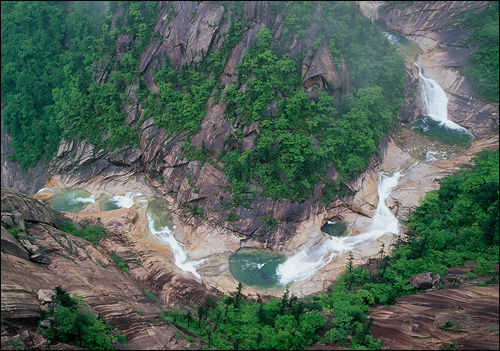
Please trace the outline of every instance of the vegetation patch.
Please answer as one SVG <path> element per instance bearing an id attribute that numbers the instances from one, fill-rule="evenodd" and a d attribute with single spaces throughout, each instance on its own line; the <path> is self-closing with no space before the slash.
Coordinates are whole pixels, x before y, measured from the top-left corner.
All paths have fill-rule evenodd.
<path id="1" fill-rule="evenodd" d="M 48 339 L 59 341 L 72 344 L 91 350 L 110 350 L 117 349 L 113 344 L 116 342 L 125 343 L 125 337 L 111 332 L 113 328 L 111 325 L 106 325 L 105 321 L 101 318 L 95 318 L 90 311 L 84 312 L 83 301 L 82 297 L 75 295 L 72 298 L 65 290 L 60 287 L 56 287 L 56 293 L 55 300 L 60 304 L 56 310 L 51 305 L 48 312 L 41 311 L 41 321 L 48 319 L 50 322 L 50 328 L 45 328 L 39 327 L 39 331 Z"/>

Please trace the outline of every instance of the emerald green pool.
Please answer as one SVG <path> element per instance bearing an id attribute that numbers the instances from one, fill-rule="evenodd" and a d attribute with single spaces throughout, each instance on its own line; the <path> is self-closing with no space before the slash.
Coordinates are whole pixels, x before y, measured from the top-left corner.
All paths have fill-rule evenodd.
<path id="1" fill-rule="evenodd" d="M 440 121 L 428 116 L 419 115 L 416 121 L 410 126 L 413 129 L 429 138 L 445 144 L 466 147 L 470 147 L 474 137 L 465 129 L 457 125 L 451 128 L 446 124 L 441 123 Z"/>
<path id="2" fill-rule="evenodd" d="M 119 203 L 116 202 L 111 200 L 111 197 L 107 195 L 103 195 L 100 201 L 100 202 L 101 211 L 109 211 L 122 208 L 117 204 Z"/>
<path id="3" fill-rule="evenodd" d="M 78 212 L 82 210 L 86 206 L 91 203 L 95 202 L 94 196 L 85 190 L 77 188 L 76 189 L 65 188 L 56 190 L 54 196 L 51 201 L 49 205 L 52 209 L 59 211 L 70 212 Z"/>
<path id="4" fill-rule="evenodd" d="M 278 284 L 278 278 L 276 274 L 276 270 L 278 265 L 286 261 L 286 257 L 282 255 L 270 251 L 252 248 L 243 248 L 240 249 L 229 257 L 229 266 L 232 276 L 237 280 L 246 285 L 262 290 L 282 290 L 286 287 Z"/>
<path id="5" fill-rule="evenodd" d="M 152 198 L 148 200 L 147 214 L 150 215 L 153 223 L 153 229 L 156 231 L 161 231 L 165 226 L 171 230 L 174 228 L 172 215 L 166 203 L 163 199 L 157 198 Z"/>
<path id="6" fill-rule="evenodd" d="M 321 227 L 321 231 L 322 231 L 332 236 L 337 237 L 342 237 L 349 233 L 348 228 L 343 222 L 336 220 L 334 221 L 329 221 Z"/>

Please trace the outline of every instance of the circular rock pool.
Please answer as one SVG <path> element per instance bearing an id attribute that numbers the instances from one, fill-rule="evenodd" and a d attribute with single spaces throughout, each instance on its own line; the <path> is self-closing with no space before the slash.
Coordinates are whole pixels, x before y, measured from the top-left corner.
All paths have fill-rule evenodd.
<path id="1" fill-rule="evenodd" d="M 246 285 L 262 290 L 281 290 L 285 289 L 285 286 L 279 285 L 276 270 L 278 265 L 286 261 L 286 257 L 271 251 L 252 248 L 241 248 L 229 257 L 229 266 L 232 276 L 237 280 Z"/>
<path id="2" fill-rule="evenodd" d="M 80 189 L 78 188 L 74 189 L 66 188 L 56 190 L 52 199 L 48 206 L 57 211 L 72 212 L 79 212 L 87 205 L 95 202 L 95 197 L 84 189 Z"/>

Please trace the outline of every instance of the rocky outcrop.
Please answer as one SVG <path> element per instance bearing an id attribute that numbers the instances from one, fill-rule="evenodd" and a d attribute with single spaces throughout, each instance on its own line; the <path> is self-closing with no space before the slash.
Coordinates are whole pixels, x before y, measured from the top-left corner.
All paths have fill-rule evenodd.
<path id="1" fill-rule="evenodd" d="M 345 61 L 339 58 L 340 69 L 337 69 L 333 56 L 329 49 L 325 39 L 323 39 L 313 58 L 311 60 L 312 48 L 309 54 L 305 57 L 302 63 L 302 88 L 306 91 L 310 98 L 317 99 L 320 92 L 325 91 L 328 83 L 333 90 L 335 101 L 335 106 L 338 107 L 340 103 L 340 96 L 350 93 L 350 78 Z"/>
<path id="2" fill-rule="evenodd" d="M 0 179 L 2 188 L 10 189 L 19 192 L 32 194 L 41 189 L 48 180 L 49 176 L 45 162 L 41 160 L 33 167 L 22 169 L 18 163 L 9 159 L 9 158 L 15 151 L 11 144 L 13 138 L 8 134 L 6 133 L 3 122 L 1 122 L 1 177 Z"/>
<path id="3" fill-rule="evenodd" d="M 13 224 L 20 226 L 25 226 L 24 221 L 34 221 L 54 225 L 59 223 L 64 219 L 61 215 L 55 211 L 29 196 L 21 195 L 9 190 L 1 188 L 1 200 L 2 222 L 9 224 L 4 219 L 4 217 L 13 217 L 14 219 Z"/>
<path id="4" fill-rule="evenodd" d="M 15 338 L 16 334 L 24 331 L 33 332 L 37 329 L 40 318 L 40 308 L 45 308 L 51 295 L 50 290 L 59 285 L 71 294 L 76 293 L 84 298 L 88 309 L 97 313 L 128 339 L 125 348 L 134 349 L 182 349 L 182 347 L 200 347 L 192 344 L 183 339 L 176 341 L 173 337 L 175 331 L 157 316 L 163 309 L 172 304 L 189 307 L 195 304 L 201 304 L 209 294 L 204 286 L 175 269 L 172 259 L 166 259 L 165 254 L 169 250 L 150 239 L 136 240 L 140 237 L 137 231 L 133 230 L 135 225 L 142 225 L 142 236 L 147 224 L 137 218 L 137 212 L 131 209 L 123 209 L 98 214 L 102 223 L 108 227 L 113 235 L 103 240 L 97 248 L 85 240 L 60 231 L 50 225 L 32 220 L 27 223 L 32 243 L 26 245 L 39 247 L 52 262 L 44 262 L 46 266 L 12 255 L 6 250 L 1 253 L 2 267 L 1 310 L 2 324 L 6 322 L 10 323 L 9 335 L 2 334 L 2 344 L 5 337 Z M 123 274 L 114 264 L 108 252 L 115 252 L 127 262 L 129 273 Z M 147 288 L 160 299 L 155 304 L 143 293 Z M 82 226 L 90 218 L 81 217 Z M 4 240 L 4 230 L 2 226 L 2 247 Z M 130 236 L 130 232 L 134 233 L 135 237 Z M 22 203 L 21 200 L 12 203 Z"/>
<path id="5" fill-rule="evenodd" d="M 4 252 L 18 257 L 27 260 L 29 256 L 29 254 L 25 248 L 16 240 L 12 234 L 10 234 L 2 225 L 1 230 L 1 244 L 2 252 Z"/>
<path id="6" fill-rule="evenodd" d="M 376 306 L 369 315 L 374 321 L 371 332 L 374 339 L 381 338 L 381 349 L 389 349 L 410 350 L 414 349 L 427 350 L 443 349 L 454 345 L 456 349 L 495 350 L 499 348 L 498 330 L 499 317 L 498 302 L 498 285 L 487 287 L 473 286 L 441 290 L 406 296 L 398 299 L 394 306 Z"/>

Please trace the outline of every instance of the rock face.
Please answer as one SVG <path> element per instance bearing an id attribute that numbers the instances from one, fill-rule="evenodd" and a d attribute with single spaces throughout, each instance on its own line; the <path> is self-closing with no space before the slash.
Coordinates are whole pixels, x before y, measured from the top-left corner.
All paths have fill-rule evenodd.
<path id="1" fill-rule="evenodd" d="M 473 286 L 450 289 L 440 290 L 399 298 L 394 306 L 385 306 L 375 307 L 369 316 L 375 319 L 371 331 L 374 339 L 381 338 L 381 349 L 389 349 L 410 350 L 414 349 L 429 350 L 443 348 L 455 343 L 457 349 L 496 350 L 499 346 L 499 339 L 494 330 L 498 329 L 499 318 L 498 301 L 498 285 L 487 287 Z"/>
<path id="2" fill-rule="evenodd" d="M 130 208 L 102 213 L 102 220 L 113 235 L 103 240 L 97 248 L 85 240 L 60 231 L 48 224 L 31 219 L 27 224 L 33 245 L 39 247 L 46 255 L 36 255 L 51 261 L 37 261 L 48 266 L 43 266 L 33 261 L 28 261 L 26 255 L 13 256 L 8 249 L 1 253 L 2 266 L 1 309 L 2 323 L 9 322 L 11 335 L 8 340 L 24 330 L 30 333 L 35 332 L 40 316 L 39 309 L 49 303 L 52 295 L 51 290 L 59 285 L 71 294 L 76 293 L 84 298 L 89 310 L 98 312 L 107 322 L 116 326 L 116 330 L 127 338 L 126 349 L 181 349 L 185 347 L 199 348 L 199 345 L 192 345 L 182 338 L 177 342 L 173 336 L 175 331 L 159 318 L 158 314 L 170 304 L 189 306 L 202 304 L 207 296 L 211 296 L 199 282 L 188 278 L 174 269 L 175 265 L 170 261 L 165 259 L 165 248 L 147 248 L 147 245 L 159 245 L 149 241 L 134 239 L 125 235 L 136 225 L 147 225 L 137 219 L 137 213 Z M 128 263 L 128 274 L 123 274 L 114 264 L 108 252 L 114 251 Z M 159 302 L 154 303 L 143 293 L 146 289 L 151 291 L 159 298 Z M 10 203 L 23 205 L 25 196 L 17 195 L 19 199 Z M 2 247 L 4 246 L 5 230 L 2 226 Z M 2 330 L 2 345 L 6 336 Z M 13 208 L 21 213 L 26 214 L 19 208 Z M 22 248 L 18 248 L 19 252 L 23 253 Z"/>
<path id="3" fill-rule="evenodd" d="M 3 121 L 1 124 L 1 187 L 3 188 L 10 189 L 19 192 L 23 192 L 32 194 L 42 188 L 49 178 L 46 167 L 42 159 L 34 167 L 30 167 L 23 171 L 17 162 L 9 160 L 9 156 L 16 150 L 11 145 L 12 137 L 8 135 L 4 129 Z"/>
<path id="4" fill-rule="evenodd" d="M 350 90 L 350 78 L 344 59 L 339 59 L 341 69 L 337 69 L 334 58 L 328 47 L 324 38 L 311 61 L 312 49 L 302 63 L 302 77 L 303 79 L 302 86 L 309 96 L 311 98 L 317 99 L 320 92 L 325 91 L 328 83 L 332 88 L 335 100 L 335 106 L 338 107 L 340 103 L 340 99 L 341 95 L 349 94 Z"/>
<path id="5" fill-rule="evenodd" d="M 498 104 L 489 104 L 476 97 L 469 81 L 459 72 L 459 68 L 471 65 L 466 59 L 476 48 L 465 45 L 461 43 L 472 35 L 472 30 L 459 27 L 464 13 L 478 11 L 486 6 L 486 2 L 467 1 L 463 2 L 449 1 L 435 1 L 431 2 L 396 3 L 392 2 L 360 2 L 362 9 L 389 29 L 403 34 L 416 42 L 424 52 L 418 57 L 425 71 L 425 76 L 435 80 L 444 90 L 449 98 L 448 107 L 448 118 L 458 124 L 467 129 L 476 136 L 482 136 L 499 129 L 499 119 Z M 413 77 L 418 79 L 417 67 L 406 67 L 412 73 Z M 413 113 L 413 118 L 422 111 L 422 106 L 418 111 Z"/>

